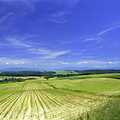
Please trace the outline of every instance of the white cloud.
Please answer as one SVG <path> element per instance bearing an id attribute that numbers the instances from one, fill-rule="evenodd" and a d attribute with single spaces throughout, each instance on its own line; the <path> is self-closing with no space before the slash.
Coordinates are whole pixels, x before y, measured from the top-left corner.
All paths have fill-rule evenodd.
<path id="1" fill-rule="evenodd" d="M 7 43 L 8 42 L 12 45 L 16 47 L 23 47 L 28 48 L 32 46 L 22 41 L 21 38 L 11 37 L 7 37 L 9 38 L 6 38 Z M 19 40 L 18 41 L 18 39 L 19 39 Z"/>
<path id="2" fill-rule="evenodd" d="M 72 7 L 76 6 L 80 1 L 81 0 L 46 0 L 57 4 L 62 4 L 66 5 L 66 6 L 71 8 Z"/>
<path id="3" fill-rule="evenodd" d="M 33 48 L 28 50 L 30 51 L 30 52 L 34 54 L 43 55 L 41 57 L 44 59 L 54 59 L 58 57 L 63 56 L 70 53 L 70 50 L 69 50 L 55 51 L 43 48 Z"/>
<path id="4" fill-rule="evenodd" d="M 33 12 L 36 12 L 34 11 L 38 8 L 35 6 L 40 4 L 41 5 L 43 3 L 50 3 L 51 6 L 52 4 L 56 6 L 62 6 L 56 10 L 58 10 L 58 12 L 54 13 L 51 15 L 47 15 L 47 21 L 49 21 L 55 23 L 62 24 L 67 22 L 67 20 L 65 16 L 69 13 L 68 12 L 72 10 L 73 7 L 74 9 L 74 5 L 75 6 L 81 1 L 79 0 L 0 0 L 0 2 L 9 3 L 12 5 L 12 3 L 15 7 L 15 5 L 19 7 L 20 7 L 19 5 L 23 6 L 21 8 L 25 9 L 26 12 L 26 10 Z M 3 20 L 7 18 L 10 16 L 5 16 L 5 18 L 3 16 Z M 53 7 L 52 5 L 51 7 Z M 24 8 L 28 8 L 26 9 Z"/>
<path id="5" fill-rule="evenodd" d="M 32 2 L 33 0 L 0 0 L 0 1 L 2 1 L 2 2 Z M 35 0 L 36 1 L 36 0 Z M 38 1 L 38 0 L 37 0 Z"/>
<path id="6" fill-rule="evenodd" d="M 67 22 L 68 21 L 64 18 L 50 18 L 49 21 L 54 23 L 63 24 Z"/>
<path id="7" fill-rule="evenodd" d="M 39 55 L 40 58 L 45 59 L 55 59 L 55 58 L 69 54 L 71 51 L 69 50 L 63 50 L 57 51 L 59 50 L 53 50 L 46 48 L 36 48 L 36 46 L 35 46 L 27 41 L 27 40 L 29 37 L 24 38 L 16 37 L 9 37 L 5 38 L 5 39 L 7 43 L 1 44 L 1 46 L 5 45 L 4 46 L 7 44 L 8 45 L 9 44 L 13 47 L 20 48 L 21 50 L 21 48 L 25 50 L 25 52 L 29 52 L 31 54 Z"/>
<path id="8" fill-rule="evenodd" d="M 114 61 L 104 60 L 82 60 L 78 62 L 75 63 L 79 65 L 84 65 L 85 64 L 94 66 L 97 65 L 102 65 L 100 66 L 105 65 L 111 65 L 120 64 L 120 63 L 119 59 L 118 61 Z"/>
<path id="9" fill-rule="evenodd" d="M 55 23 L 66 23 L 67 21 L 66 17 L 69 13 L 66 11 L 62 11 L 64 10 L 60 11 L 59 11 L 50 15 L 50 18 L 47 20 Z"/>
<path id="10" fill-rule="evenodd" d="M 94 42 L 100 43 L 104 40 L 104 36 L 102 35 L 108 34 L 106 33 L 112 32 L 112 31 L 117 29 L 120 28 L 120 24 L 116 25 L 113 25 L 115 26 L 109 27 L 107 28 L 102 30 L 94 35 L 91 36 L 93 37 L 80 38 L 84 41 L 82 42 L 93 42 L 96 43 Z"/>
<path id="11" fill-rule="evenodd" d="M 0 65 L 22 65 L 27 64 L 31 61 L 24 59 L 16 59 L 5 57 L 0 57 Z"/>
<path id="12" fill-rule="evenodd" d="M 48 68 L 55 67 L 55 68 L 59 67 L 63 67 L 67 66 L 65 67 L 69 66 L 78 68 L 82 67 L 80 68 L 84 67 L 97 68 L 102 68 L 107 67 L 105 68 L 111 67 L 118 66 L 116 65 L 120 64 L 120 61 L 118 60 L 113 60 L 115 61 L 109 60 L 86 60 L 88 59 L 84 60 L 76 61 L 77 62 L 73 61 L 63 61 L 52 59 L 40 59 L 39 57 L 37 58 L 20 59 L 15 58 L 1 57 L 0 58 L 0 65 L 13 66 L 14 68 L 14 66 L 18 67 L 19 66 L 30 67 L 34 68 L 32 67 L 39 68 Z"/>
<path id="13" fill-rule="evenodd" d="M 102 41 L 104 39 L 102 37 L 98 36 L 91 36 L 93 37 L 88 37 L 83 39 L 83 42 L 94 42 L 98 43 Z"/>
<path id="14" fill-rule="evenodd" d="M 14 13 L 13 12 L 9 12 L 9 13 L 5 15 L 0 18 L 0 24 L 7 20 L 8 18 L 14 15 Z"/>
<path id="15" fill-rule="evenodd" d="M 105 29 L 101 31 L 96 35 L 101 36 L 103 36 L 101 35 L 107 34 L 107 33 L 119 28 L 120 28 L 120 25 L 116 25 Z"/>
<path id="16" fill-rule="evenodd" d="M 69 7 L 73 7 L 74 6 L 80 2 L 80 0 L 0 0 L 2 2 L 22 2 L 26 4 L 31 3 L 45 2 L 47 2 L 55 4 L 63 4 L 68 6 Z"/>
<path id="17" fill-rule="evenodd" d="M 104 47 L 103 44 L 104 40 L 105 42 L 104 35 L 106 35 L 108 33 L 120 28 L 120 24 L 116 25 L 115 25 L 111 27 L 109 27 L 105 29 L 104 29 L 97 33 L 93 35 L 89 35 L 88 37 L 88 35 L 85 37 L 80 38 L 80 41 L 81 39 L 84 43 L 88 43 L 84 45 L 87 47 L 90 46 L 88 47 L 92 49 L 88 49 L 94 51 L 95 50 L 97 49 L 95 48 L 100 49 Z M 87 50 L 86 52 L 88 52 Z"/>
<path id="18" fill-rule="evenodd" d="M 69 50 L 66 50 L 62 51 L 57 51 L 49 53 L 48 55 L 43 58 L 47 59 L 53 59 L 58 57 L 63 56 L 70 53 L 70 51 Z"/>
<path id="19" fill-rule="evenodd" d="M 63 65 L 67 65 L 72 64 L 70 62 L 60 61 L 58 62 Z"/>
<path id="20" fill-rule="evenodd" d="M 97 39 L 93 38 L 87 38 L 84 40 L 85 42 L 90 41 L 95 41 Z"/>
<path id="21" fill-rule="evenodd" d="M 108 60 L 108 64 L 113 64 L 115 62 L 109 61 Z"/>

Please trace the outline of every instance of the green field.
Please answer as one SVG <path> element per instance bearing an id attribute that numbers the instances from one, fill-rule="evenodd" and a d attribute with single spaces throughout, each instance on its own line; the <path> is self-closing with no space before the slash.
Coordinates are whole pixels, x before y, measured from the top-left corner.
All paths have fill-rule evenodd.
<path id="1" fill-rule="evenodd" d="M 42 77 L 36 77 L 33 79 L 29 79 L 29 76 L 24 82 L 4 83 L 0 83 L 0 120 L 120 120 L 120 83 L 119 74 L 103 74 L 99 75 L 86 75 L 63 78 L 52 78 L 48 80 L 46 80 Z"/>

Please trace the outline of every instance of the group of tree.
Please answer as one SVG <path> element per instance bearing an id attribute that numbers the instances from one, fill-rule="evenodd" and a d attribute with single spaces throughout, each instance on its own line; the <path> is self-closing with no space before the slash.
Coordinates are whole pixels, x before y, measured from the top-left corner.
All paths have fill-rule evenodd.
<path id="1" fill-rule="evenodd" d="M 21 78 L 11 77 L 7 77 L 2 79 L 1 78 L 0 83 L 4 83 L 15 82 L 23 82 L 25 80 Z"/>
<path id="2" fill-rule="evenodd" d="M 21 76 L 19 77 L 32 76 L 52 76 L 57 72 L 47 71 L 42 72 L 36 71 L 18 71 L 14 72 L 2 72 L 1 71 L 0 76 L 11 76 L 18 77 Z"/>
<path id="3" fill-rule="evenodd" d="M 50 78 L 59 77 L 57 78 L 65 77 L 69 77 L 83 75 L 97 74 L 116 73 L 120 73 L 120 70 L 84 70 L 82 71 L 78 70 L 74 70 L 74 72 L 68 71 L 68 73 L 64 74 L 60 73 L 58 74 L 57 72 L 53 71 L 42 71 L 44 72 L 36 71 L 23 71 L 9 72 L 2 72 L 1 71 L 0 76 L 8 76 L 8 78 L 3 79 L 5 80 L 0 80 L 0 82 L 7 81 L 5 82 L 14 81 L 21 81 L 21 79 L 16 79 L 16 77 L 21 77 L 32 76 L 36 76 L 43 77 L 47 80 Z"/>

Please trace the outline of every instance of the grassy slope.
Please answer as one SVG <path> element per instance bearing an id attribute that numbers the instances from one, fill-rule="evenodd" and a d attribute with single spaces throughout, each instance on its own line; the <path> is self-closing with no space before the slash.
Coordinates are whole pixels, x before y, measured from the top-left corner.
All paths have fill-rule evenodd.
<path id="1" fill-rule="evenodd" d="M 87 78 L 85 79 L 80 79 L 68 80 L 70 81 L 66 80 L 53 80 L 49 81 L 49 84 L 51 84 L 55 86 L 57 88 L 61 88 L 75 90 L 87 92 L 100 93 L 107 92 L 111 92 L 120 91 L 120 81 L 119 79 L 105 78 Z"/>
<path id="2" fill-rule="evenodd" d="M 0 84 L 0 109 L 2 106 L 2 99 L 6 97 L 7 96 L 14 94 L 21 94 L 22 92 L 23 96 L 23 100 L 25 96 L 28 96 L 28 98 L 33 98 L 35 97 L 37 102 L 37 96 L 40 96 L 41 102 L 43 102 L 43 104 L 47 104 L 46 110 L 47 109 L 49 108 L 56 111 L 56 115 L 59 114 L 60 109 L 68 115 L 69 112 L 73 109 L 74 112 L 74 109 L 75 105 L 77 109 L 81 107 L 86 107 L 90 106 L 94 108 L 94 103 L 96 104 L 103 101 L 104 97 L 102 97 L 101 94 L 107 96 L 111 95 L 113 96 L 117 95 L 117 97 L 112 97 L 114 98 L 109 100 L 111 101 L 107 103 L 103 106 L 99 107 L 99 109 L 91 111 L 88 116 L 84 115 L 83 114 L 84 118 L 87 117 L 87 120 L 120 120 L 120 115 L 119 117 L 120 109 L 120 97 L 119 99 L 120 92 L 120 80 L 113 77 L 118 76 L 118 74 L 112 74 L 110 75 L 98 75 L 82 76 L 83 77 L 81 80 L 81 76 L 75 77 L 72 77 L 73 80 L 65 80 L 64 78 L 61 80 L 56 79 L 56 78 L 48 80 L 48 81 L 37 78 L 36 80 L 30 80 L 23 82 L 18 83 L 14 83 Z M 61 106 L 54 105 L 55 103 L 54 104 L 55 101 L 59 102 L 55 104 L 61 104 L 66 107 L 65 108 L 60 105 Z M 20 109 L 22 105 L 22 101 L 21 99 L 20 101 L 19 99 L 19 103 L 21 102 L 18 106 Z M 29 109 L 29 105 L 33 105 L 31 103 L 29 104 L 26 103 Z M 5 112 L 6 114 L 10 115 L 9 112 Z M 64 109 L 68 110 L 68 112 L 64 111 Z M 29 95 L 25 92 L 28 91 Z M 71 108 L 72 104 L 74 108 Z M 14 110 L 12 107 L 12 111 L 14 112 Z M 72 120 L 74 116 L 70 118 Z M 78 119 L 82 120 L 82 117 Z M 112 78 L 108 77 L 112 76 Z M 49 99 L 46 97 L 50 97 Z M 53 117 L 55 114 L 54 112 Z M 99 95 L 101 96 L 95 96 Z M 39 104 L 39 103 L 40 102 L 36 103 Z M 26 114 L 28 117 L 27 113 Z"/>

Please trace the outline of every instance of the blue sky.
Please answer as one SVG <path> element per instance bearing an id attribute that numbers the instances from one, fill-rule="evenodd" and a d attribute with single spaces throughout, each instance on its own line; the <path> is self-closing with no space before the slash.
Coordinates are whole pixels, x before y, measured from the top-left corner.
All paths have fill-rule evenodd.
<path id="1" fill-rule="evenodd" d="M 0 68 L 13 67 L 24 67 L 32 69 L 64 69 L 68 68 L 85 69 L 93 69 L 116 68 L 120 68 L 120 53 L 119 55 L 120 47 L 120 1 L 118 0 L 57 0 L 0 0 Z"/>

